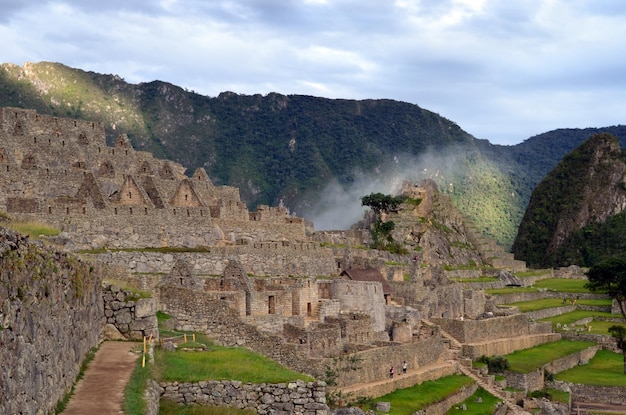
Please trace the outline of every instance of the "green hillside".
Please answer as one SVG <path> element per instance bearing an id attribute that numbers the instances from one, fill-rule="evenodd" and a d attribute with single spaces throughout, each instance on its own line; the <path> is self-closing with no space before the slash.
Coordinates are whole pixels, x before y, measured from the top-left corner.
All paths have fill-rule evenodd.
<path id="1" fill-rule="evenodd" d="M 127 133 L 134 147 L 183 164 L 191 172 L 203 166 L 215 184 L 225 184 L 239 187 L 242 198 L 251 209 L 260 204 L 277 205 L 281 202 L 301 216 L 308 217 L 314 206 L 334 204 L 323 198 L 327 184 L 334 184 L 357 199 L 375 189 L 360 190 L 362 186 L 379 181 L 378 191 L 389 193 L 403 179 L 419 180 L 430 177 L 484 233 L 507 246 L 511 245 L 534 186 L 569 151 L 577 146 L 596 130 L 561 130 L 532 138 L 516 146 L 497 146 L 471 136 L 453 122 L 416 105 L 392 100 L 346 100 L 282 94 L 247 95 L 225 92 L 216 97 L 208 97 L 159 81 L 133 85 L 116 76 L 78 70 L 55 63 L 42 62 L 22 66 L 4 64 L 0 66 L 0 105 L 35 109 L 42 113 L 104 122 L 109 144 L 121 133 Z M 618 126 L 606 129 L 626 141 L 626 127 Z"/>

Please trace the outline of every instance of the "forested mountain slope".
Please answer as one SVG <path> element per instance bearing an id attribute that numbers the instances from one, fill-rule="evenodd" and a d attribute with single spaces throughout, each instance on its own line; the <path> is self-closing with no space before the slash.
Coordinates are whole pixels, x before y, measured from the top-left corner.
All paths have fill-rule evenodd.
<path id="1" fill-rule="evenodd" d="M 0 68 L 0 105 L 33 108 L 42 113 L 104 122 L 110 144 L 121 133 L 127 133 L 134 147 L 183 164 L 191 171 L 203 166 L 215 184 L 227 184 L 240 188 L 242 198 L 252 209 L 260 204 L 276 205 L 282 202 L 297 214 L 315 221 L 317 229 L 348 226 L 360 216 L 360 197 L 373 191 L 394 192 L 405 178 L 416 181 L 429 177 L 438 183 L 442 192 L 450 195 L 454 203 L 488 236 L 510 246 L 534 186 L 564 155 L 598 130 L 560 130 L 533 137 L 516 146 L 497 146 L 471 136 L 453 122 L 416 105 L 392 100 L 343 100 L 294 95 L 241 95 L 226 91 L 217 97 L 206 97 L 162 81 L 130 85 L 119 77 L 74 69 L 57 63 L 43 62 L 23 65 L 3 64 Z M 626 141 L 626 126 L 602 128 Z M 341 219 L 328 222 L 324 218 Z"/>
<path id="2" fill-rule="evenodd" d="M 573 264 L 588 266 L 592 264 L 604 255 L 624 251 L 626 244 L 624 237 L 626 230 L 626 223 L 624 213 L 626 209 L 626 152 L 622 151 L 617 138 L 607 132 L 594 135 L 566 156 L 537 186 L 533 192 L 513 246 L 513 251 L 517 258 L 525 260 L 530 266 L 550 267 L 565 266 Z"/>

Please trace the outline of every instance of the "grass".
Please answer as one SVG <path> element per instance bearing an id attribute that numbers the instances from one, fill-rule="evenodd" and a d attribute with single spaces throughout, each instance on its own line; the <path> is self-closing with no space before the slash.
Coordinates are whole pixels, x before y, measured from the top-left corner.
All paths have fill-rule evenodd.
<path id="1" fill-rule="evenodd" d="M 599 317 L 614 318 L 619 316 L 606 312 L 577 310 L 559 315 L 539 320 L 552 322 L 554 328 L 559 322 L 562 325 L 570 325 L 580 320 L 590 317 Z"/>
<path id="2" fill-rule="evenodd" d="M 125 415 L 144 415 L 146 408 L 146 403 L 143 396 L 146 386 L 147 380 L 152 378 L 151 366 L 142 367 L 142 357 L 139 357 L 134 370 L 128 383 L 124 391 L 124 398 L 123 407 Z"/>
<path id="3" fill-rule="evenodd" d="M 574 383 L 601 386 L 605 386 L 626 387 L 626 376 L 624 373 L 624 358 L 622 354 L 612 352 L 605 350 L 599 350 L 589 363 L 585 365 L 575 367 L 555 375 L 556 380 L 571 382 Z"/>
<path id="4" fill-rule="evenodd" d="M 594 345 L 594 342 L 588 342 L 563 340 L 544 344 L 531 348 L 516 351 L 508 355 L 504 356 L 508 361 L 510 371 L 518 373 L 529 373 L 546 364 L 558 359 L 585 349 Z"/>
<path id="5" fill-rule="evenodd" d="M 558 402 L 568 404 L 570 396 L 569 392 L 562 391 L 557 389 L 547 388 L 544 390 L 549 394 L 550 398 L 550 400 L 554 402 Z"/>
<path id="6" fill-rule="evenodd" d="M 485 290 L 485 292 L 493 295 L 526 292 L 536 292 L 541 289 L 545 289 L 551 291 L 567 293 L 590 293 L 591 291 L 584 287 L 588 281 L 585 279 L 573 279 L 551 278 L 547 278 L 536 282 L 534 286 L 522 287 L 509 287 L 498 289 L 493 289 Z"/>
<path id="7" fill-rule="evenodd" d="M 546 275 L 550 275 L 552 270 L 548 269 L 542 269 L 540 270 L 529 270 L 521 272 L 514 273 L 515 276 L 520 278 L 538 276 Z"/>
<path id="8" fill-rule="evenodd" d="M 180 351 L 170 352 L 159 348 L 155 350 L 155 365 L 157 378 L 162 381 L 196 382 L 209 379 L 214 380 L 238 380 L 243 382 L 260 383 L 281 383 L 300 379 L 306 381 L 314 381 L 312 377 L 292 371 L 261 355 L 244 348 L 230 348 L 214 345 L 204 339 L 202 335 L 196 334 L 196 342 L 206 344 L 209 351 Z"/>
<path id="9" fill-rule="evenodd" d="M 617 323 L 609 321 L 597 320 L 593 320 L 589 325 L 591 328 L 588 333 L 595 334 L 610 335 L 609 330 L 608 332 L 609 327 L 616 325 L 622 326 L 622 327 L 626 328 L 626 323 Z"/>
<path id="10" fill-rule="evenodd" d="M 496 397 L 492 395 L 481 387 L 479 387 L 476 392 L 461 404 L 454 407 L 447 411 L 446 415 L 460 414 L 467 415 L 488 415 L 493 414 L 497 403 L 502 402 Z M 461 409 L 464 404 L 466 409 Z M 478 399 L 482 402 L 477 402 Z"/>
<path id="11" fill-rule="evenodd" d="M 521 312 L 527 312 L 570 305 L 570 302 L 563 303 L 563 299 L 557 298 L 544 298 L 536 300 L 521 302 L 508 303 L 505 305 L 513 306 L 517 306 Z M 603 306 L 611 306 L 611 299 L 582 299 L 576 301 L 576 305 Z"/>
<path id="12" fill-rule="evenodd" d="M 14 221 L 7 224 L 6 226 L 11 229 L 22 234 L 28 235 L 31 239 L 37 239 L 41 236 L 57 236 L 60 232 L 60 230 L 55 228 L 38 222 L 30 221 Z"/>
<path id="13" fill-rule="evenodd" d="M 464 283 L 491 282 L 499 281 L 500 280 L 496 277 L 479 277 L 475 278 L 452 278 L 453 281 L 458 282 Z"/>
<path id="14" fill-rule="evenodd" d="M 182 406 L 175 402 L 168 400 L 161 400 L 159 411 L 159 415 L 254 415 L 255 411 L 251 409 L 241 409 L 228 406 L 200 406 L 196 405 L 190 406 Z"/>
<path id="15" fill-rule="evenodd" d="M 426 381 L 420 384 L 408 388 L 400 389 L 376 399 L 376 401 L 390 402 L 391 408 L 389 415 L 404 415 L 413 413 L 430 405 L 438 402 L 456 392 L 463 387 L 472 385 L 474 381 L 469 377 L 461 375 L 449 375 L 436 380 Z"/>

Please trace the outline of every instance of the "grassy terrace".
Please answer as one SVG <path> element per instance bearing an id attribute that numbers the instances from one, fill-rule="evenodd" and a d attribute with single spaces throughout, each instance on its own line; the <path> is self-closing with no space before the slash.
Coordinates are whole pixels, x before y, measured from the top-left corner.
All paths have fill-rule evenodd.
<path id="1" fill-rule="evenodd" d="M 527 312 L 570 305 L 569 300 L 564 304 L 563 299 L 555 298 L 544 298 L 538 300 L 522 302 L 507 303 L 507 305 L 513 306 L 517 306 L 521 312 Z M 603 306 L 611 306 L 611 299 L 584 299 L 576 300 L 576 305 Z"/>
<path id="2" fill-rule="evenodd" d="M 585 286 L 587 279 L 571 279 L 547 278 L 536 282 L 534 286 L 524 287 L 510 287 L 499 289 L 493 289 L 485 290 L 486 293 L 495 295 L 519 292 L 537 292 L 541 289 L 545 289 L 551 291 L 567 293 L 591 293 Z"/>
<path id="3" fill-rule="evenodd" d="M 391 409 L 388 415 L 404 415 L 413 413 L 422 409 L 427 406 L 438 402 L 453 394 L 463 387 L 471 385 L 474 381 L 469 377 L 462 375 L 450 375 L 436 380 L 426 381 L 420 384 L 407 388 L 396 390 L 373 401 L 367 403 L 368 409 L 375 410 L 375 402 L 382 401 L 391 403 Z"/>
<path id="4" fill-rule="evenodd" d="M 600 349 L 587 365 L 578 366 L 555 375 L 557 380 L 575 383 L 602 386 L 609 386 L 626 387 L 626 376 L 624 373 L 624 359 L 622 354 L 612 352 Z"/>
<path id="5" fill-rule="evenodd" d="M 479 387 L 475 393 L 463 402 L 466 408 L 465 410 L 461 409 L 462 405 L 457 405 L 446 412 L 446 415 L 462 414 L 465 415 L 489 415 L 493 413 L 495 406 L 500 400 L 482 388 Z M 483 402 L 477 402 L 478 398 Z"/>
<path id="6" fill-rule="evenodd" d="M 529 373 L 546 364 L 558 359 L 585 349 L 594 345 L 596 343 L 590 342 L 575 341 L 565 340 L 558 341 L 544 344 L 531 348 L 516 351 L 503 357 L 507 359 L 510 366 L 509 370 L 518 373 Z"/>

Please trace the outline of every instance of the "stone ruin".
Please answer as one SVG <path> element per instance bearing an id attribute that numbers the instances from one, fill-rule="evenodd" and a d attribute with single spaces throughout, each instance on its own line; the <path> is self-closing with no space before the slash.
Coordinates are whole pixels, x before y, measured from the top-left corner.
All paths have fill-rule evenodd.
<path id="1" fill-rule="evenodd" d="M 446 359 L 445 344 L 437 328 L 423 322 L 428 319 L 473 320 L 484 314 L 489 303 L 482 291 L 476 292 L 450 281 L 436 256 L 423 255 L 419 262 L 410 256 L 362 249 L 364 236 L 357 231 L 315 233 L 311 223 L 290 214 L 286 208 L 262 206 L 250 213 L 235 187 L 213 185 L 203 168 L 186 177 L 183 165 L 155 158 L 147 152 L 135 151 L 125 135 L 120 136 L 112 147 L 106 145 L 103 124 L 41 115 L 32 110 L 0 108 L 0 209 L 14 219 L 39 221 L 63 230 L 55 240 L 70 250 L 95 250 L 83 256 L 115 270 L 128 282 L 153 293 L 158 309 L 173 315 L 180 329 L 205 331 L 226 344 L 246 345 L 301 371 L 323 373 L 320 362 L 356 354 L 374 369 L 339 374 L 343 385 L 387 377 L 386 369 L 378 368 L 380 360 L 403 359 L 414 368 Z M 405 184 L 405 189 L 411 196 L 424 201 L 409 214 L 424 217 L 433 209 L 436 191 L 427 184 L 423 187 Z M 458 255 L 482 263 L 482 258 L 493 257 L 493 246 L 467 237 L 461 214 L 452 212 L 448 217 L 459 236 L 478 246 L 489 245 L 489 252 Z M 424 232 L 414 242 L 441 243 L 432 232 Z M 143 250 L 147 248 L 174 248 L 189 248 L 188 252 Z M 126 319 L 128 312 L 112 313 L 110 317 Z M 500 263 L 520 267 L 511 257 Z M 143 331 L 154 331 L 151 318 Z M 417 236 L 420 230 L 414 227 L 408 234 Z"/>

